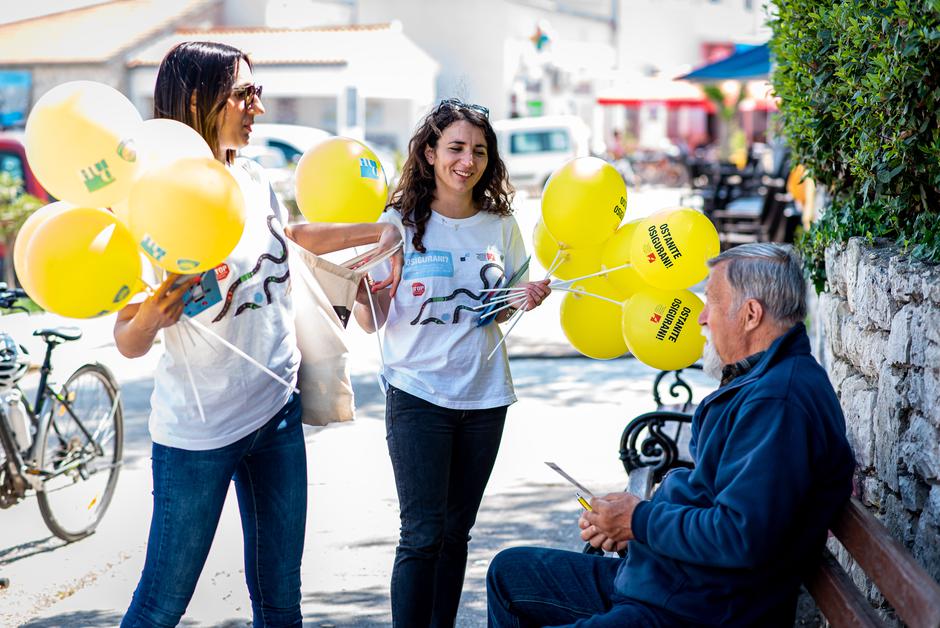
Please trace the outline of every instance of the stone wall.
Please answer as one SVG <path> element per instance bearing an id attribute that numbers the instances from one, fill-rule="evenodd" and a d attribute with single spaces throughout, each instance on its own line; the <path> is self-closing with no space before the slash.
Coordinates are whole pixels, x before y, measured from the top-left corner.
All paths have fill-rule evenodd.
<path id="1" fill-rule="evenodd" d="M 848 436 L 857 457 L 856 483 L 858 496 L 935 579 L 940 580 L 940 267 L 913 262 L 886 241 L 868 245 L 863 238 L 852 239 L 845 248 L 830 248 L 825 255 L 829 291 L 820 295 L 816 320 L 821 324 L 822 347 L 817 347 L 840 399 L 846 416 Z M 877 606 L 884 601 L 840 548 L 840 561 L 849 565 L 849 573 Z"/>

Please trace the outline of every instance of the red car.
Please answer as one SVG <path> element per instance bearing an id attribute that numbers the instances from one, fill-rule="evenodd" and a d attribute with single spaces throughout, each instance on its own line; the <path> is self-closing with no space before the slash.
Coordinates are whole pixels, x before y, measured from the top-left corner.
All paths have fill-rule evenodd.
<path id="1" fill-rule="evenodd" d="M 51 202 L 55 200 L 41 185 L 31 170 L 27 161 L 22 133 L 10 132 L 2 132 L 0 136 L 0 172 L 5 172 L 10 174 L 16 179 L 23 181 L 24 187 L 23 191 L 36 197 L 45 202 Z"/>
<path id="2" fill-rule="evenodd" d="M 7 173 L 17 180 L 22 181 L 23 192 L 28 193 L 40 199 L 44 204 L 56 200 L 41 185 L 29 167 L 26 156 L 22 133 L 12 132 L 1 132 L 0 137 L 0 173 Z M 3 270 L 8 257 L 5 243 L 0 240 L 0 281 L 3 281 Z"/>

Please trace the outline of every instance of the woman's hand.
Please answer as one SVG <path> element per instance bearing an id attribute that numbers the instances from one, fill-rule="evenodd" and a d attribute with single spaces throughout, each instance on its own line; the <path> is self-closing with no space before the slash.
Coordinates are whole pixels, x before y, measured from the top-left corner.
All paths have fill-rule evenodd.
<path id="1" fill-rule="evenodd" d="M 366 307 L 370 307 L 370 300 L 369 293 L 374 292 L 373 287 L 375 283 L 368 274 L 360 280 L 355 298 L 355 302 Z"/>
<path id="2" fill-rule="evenodd" d="M 393 299 L 401 279 L 403 265 L 402 242 L 401 232 L 392 224 L 381 224 L 382 229 L 373 254 L 362 258 L 352 269 L 366 265 L 372 260 L 390 251 L 397 250 L 389 259 L 391 270 L 390 274 L 380 282 L 375 282 L 370 278 L 366 281 L 361 282 L 357 294 L 357 301 L 364 304 L 368 304 L 368 300 L 364 298 L 366 294 L 362 291 L 369 288 L 374 294 L 390 286 L 389 295 Z M 368 283 L 368 288 L 362 284 Z"/>
<path id="3" fill-rule="evenodd" d="M 398 286 L 401 280 L 403 266 L 402 239 L 400 230 L 392 224 L 384 224 L 384 229 L 378 242 L 378 255 L 393 249 L 398 249 L 390 258 L 391 271 L 388 277 L 379 282 L 370 282 L 370 290 L 375 293 L 389 286 L 389 297 L 394 298 Z"/>
<path id="4" fill-rule="evenodd" d="M 540 281 L 528 282 L 522 285 L 525 289 L 524 293 L 525 301 L 519 309 L 532 310 L 539 306 L 551 293 L 551 288 L 549 287 L 550 279 L 545 279 Z"/>
<path id="5" fill-rule="evenodd" d="M 174 283 L 181 276 L 170 273 L 163 282 L 145 301 L 128 305 L 119 311 L 113 332 L 117 347 L 124 357 L 140 357 L 149 351 L 159 330 L 173 325 L 178 322 L 183 312 L 183 298 L 187 290 L 201 279 L 201 275 L 194 277 L 174 287 Z"/>
<path id="6" fill-rule="evenodd" d="M 180 275 L 170 273 L 152 295 L 142 302 L 135 316 L 135 324 L 139 324 L 142 329 L 151 330 L 155 333 L 161 329 L 171 326 L 177 323 L 181 317 L 184 305 L 183 298 L 187 290 L 201 279 L 200 275 L 174 286 Z"/>

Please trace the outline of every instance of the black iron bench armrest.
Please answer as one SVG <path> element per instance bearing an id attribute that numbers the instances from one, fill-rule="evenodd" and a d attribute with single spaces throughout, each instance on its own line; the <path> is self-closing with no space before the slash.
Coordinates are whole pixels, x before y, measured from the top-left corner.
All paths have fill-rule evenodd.
<path id="1" fill-rule="evenodd" d="M 683 370 L 702 370 L 702 366 L 698 364 L 694 364 L 684 369 L 680 369 L 668 371 L 664 370 L 659 372 L 653 382 L 652 392 L 654 401 L 658 409 L 675 408 L 679 408 L 683 412 L 688 411 L 693 405 L 693 392 L 691 386 L 682 377 Z M 666 391 L 675 403 L 670 404 L 663 404 L 663 397 L 660 393 L 660 386 L 670 374 L 676 380 L 670 383 Z M 685 398 L 681 403 L 679 401 L 684 394 Z"/>
<path id="2" fill-rule="evenodd" d="M 682 457 L 686 452 L 681 451 L 681 443 L 676 441 L 676 436 L 685 424 L 691 424 L 692 415 L 682 412 L 667 411 L 660 410 L 639 415 L 629 422 L 622 433 L 619 452 L 621 461 L 628 476 L 643 468 L 649 468 L 652 474 L 652 485 L 657 484 L 669 469 L 680 467 L 691 467 L 692 463 Z M 671 426 L 676 427 L 676 434 L 671 434 L 666 431 Z M 644 439 L 638 443 L 642 434 Z M 644 498 L 649 495 L 641 494 Z"/>

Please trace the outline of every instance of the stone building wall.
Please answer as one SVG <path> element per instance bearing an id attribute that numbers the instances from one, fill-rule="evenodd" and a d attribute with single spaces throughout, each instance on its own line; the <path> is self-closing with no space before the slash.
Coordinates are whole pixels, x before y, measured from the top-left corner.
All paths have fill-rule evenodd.
<path id="1" fill-rule="evenodd" d="M 936 580 L 940 580 L 940 267 L 913 262 L 886 241 L 868 245 L 863 238 L 854 238 L 843 248 L 830 248 L 825 256 L 829 291 L 820 295 L 816 320 L 821 326 L 822 347 L 817 347 L 840 399 L 846 418 L 848 436 L 857 457 L 856 490 L 859 497 Z M 884 601 L 840 548 L 840 561 L 849 565 L 849 573 L 877 605 Z"/>

